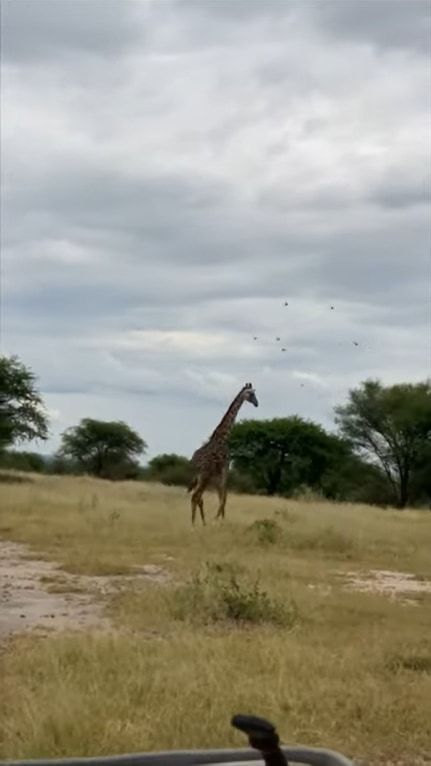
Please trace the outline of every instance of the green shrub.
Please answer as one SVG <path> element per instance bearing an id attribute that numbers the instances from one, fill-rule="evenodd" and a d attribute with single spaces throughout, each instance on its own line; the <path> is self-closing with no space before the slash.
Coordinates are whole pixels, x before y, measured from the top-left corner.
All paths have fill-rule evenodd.
<path id="1" fill-rule="evenodd" d="M 397 654 L 388 659 L 386 664 L 387 668 L 393 672 L 398 672 L 402 670 L 407 670 L 422 673 L 431 674 L 431 654 L 409 654 L 405 655 Z"/>
<path id="2" fill-rule="evenodd" d="M 228 487 L 230 491 L 242 494 L 260 494 L 254 478 L 248 474 L 241 472 L 234 468 L 229 471 L 228 482 Z"/>
<path id="3" fill-rule="evenodd" d="M 20 474 L 8 471 L 0 470 L 0 483 L 7 484 L 14 484 L 33 483 L 34 479 L 30 477 L 20 475 Z"/>
<path id="4" fill-rule="evenodd" d="M 296 603 L 292 600 L 282 603 L 274 599 L 260 586 L 258 578 L 252 582 L 239 576 L 234 565 L 229 564 L 207 563 L 203 571 L 194 576 L 190 581 L 176 590 L 171 605 L 173 616 L 177 619 L 210 624 L 229 621 L 239 624 L 259 624 L 266 623 L 292 629 L 298 618 Z"/>
<path id="5" fill-rule="evenodd" d="M 188 486 L 194 475 L 194 470 L 190 461 L 186 458 L 180 455 L 172 454 L 161 454 L 152 459 L 142 473 L 141 478 L 148 481 L 159 482 L 166 485 L 177 486 Z"/>
<path id="6" fill-rule="evenodd" d="M 45 466 L 45 460 L 40 454 L 26 451 L 15 451 L 11 450 L 0 453 L 0 467 L 8 469 L 27 472 L 43 473 Z"/>
<path id="7" fill-rule="evenodd" d="M 45 471 L 47 474 L 60 475 L 78 475 L 84 473 L 83 469 L 79 466 L 77 462 L 71 459 L 56 453 L 48 458 L 46 462 Z"/>

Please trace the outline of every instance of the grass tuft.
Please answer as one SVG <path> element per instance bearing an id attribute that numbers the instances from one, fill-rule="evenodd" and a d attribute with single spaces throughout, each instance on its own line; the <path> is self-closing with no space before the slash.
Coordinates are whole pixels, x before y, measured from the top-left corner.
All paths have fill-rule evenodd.
<path id="1" fill-rule="evenodd" d="M 395 654 L 389 658 L 386 664 L 389 670 L 393 672 L 398 672 L 404 670 L 427 674 L 431 675 L 431 654 Z"/>
<path id="2" fill-rule="evenodd" d="M 254 539 L 261 545 L 272 545 L 281 541 L 284 533 L 282 527 L 274 520 L 265 518 L 257 520 L 251 524 L 247 531 L 251 536 Z"/>
<path id="3" fill-rule="evenodd" d="M 297 607 L 293 599 L 286 599 L 283 603 L 269 595 L 261 586 L 258 578 L 253 580 L 240 578 L 231 564 L 206 563 L 203 571 L 192 577 L 188 583 L 177 588 L 174 594 L 171 610 L 174 618 L 206 624 L 229 621 L 239 624 L 270 624 L 290 629 L 294 626 L 298 617 Z"/>

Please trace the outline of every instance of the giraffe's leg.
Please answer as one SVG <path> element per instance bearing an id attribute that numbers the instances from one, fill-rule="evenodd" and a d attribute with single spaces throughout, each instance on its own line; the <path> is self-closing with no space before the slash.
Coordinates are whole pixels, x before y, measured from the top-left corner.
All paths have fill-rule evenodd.
<path id="1" fill-rule="evenodd" d="M 196 499 L 193 494 L 191 498 L 191 508 L 192 514 L 191 518 L 192 524 L 193 526 L 195 522 L 196 511 L 197 503 Z"/>
<path id="2" fill-rule="evenodd" d="M 201 519 L 204 526 L 206 524 L 205 520 L 204 509 L 203 499 L 202 495 L 201 495 L 198 505 L 200 512 Z"/>
<path id="3" fill-rule="evenodd" d="M 191 499 L 192 519 L 192 524 L 195 524 L 196 512 L 197 508 L 199 508 L 201 518 L 203 524 L 205 524 L 205 520 L 203 503 L 203 499 L 202 495 L 205 488 L 205 484 L 199 480 L 196 486 L 192 493 Z"/>
<path id="4" fill-rule="evenodd" d="M 217 483 L 217 491 L 219 499 L 219 507 L 217 512 L 216 519 L 220 518 L 224 519 L 225 515 L 225 509 L 227 494 L 227 488 L 228 470 L 227 468 L 223 470 Z"/>

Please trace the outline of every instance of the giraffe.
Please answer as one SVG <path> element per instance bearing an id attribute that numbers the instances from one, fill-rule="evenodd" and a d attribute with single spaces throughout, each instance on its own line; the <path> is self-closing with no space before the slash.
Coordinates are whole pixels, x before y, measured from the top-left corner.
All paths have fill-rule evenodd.
<path id="1" fill-rule="evenodd" d="M 196 511 L 199 507 L 202 523 L 205 524 L 205 519 L 203 501 L 203 494 L 209 486 L 214 486 L 217 491 L 219 499 L 219 507 L 215 518 L 224 518 L 227 492 L 227 483 L 229 464 L 229 450 L 228 443 L 229 435 L 238 413 L 245 400 L 257 407 L 258 403 L 252 383 L 246 383 L 232 402 L 218 425 L 206 443 L 195 451 L 191 459 L 196 474 L 187 491 L 191 493 L 192 524 L 195 524 Z"/>

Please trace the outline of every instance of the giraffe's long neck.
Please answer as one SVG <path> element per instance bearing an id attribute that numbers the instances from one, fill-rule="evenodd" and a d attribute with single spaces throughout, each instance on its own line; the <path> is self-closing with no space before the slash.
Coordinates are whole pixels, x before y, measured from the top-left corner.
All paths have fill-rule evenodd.
<path id="1" fill-rule="evenodd" d="M 231 404 L 220 422 L 212 434 L 209 440 L 218 439 L 227 439 L 228 436 L 243 402 L 242 390 L 236 397 Z"/>

